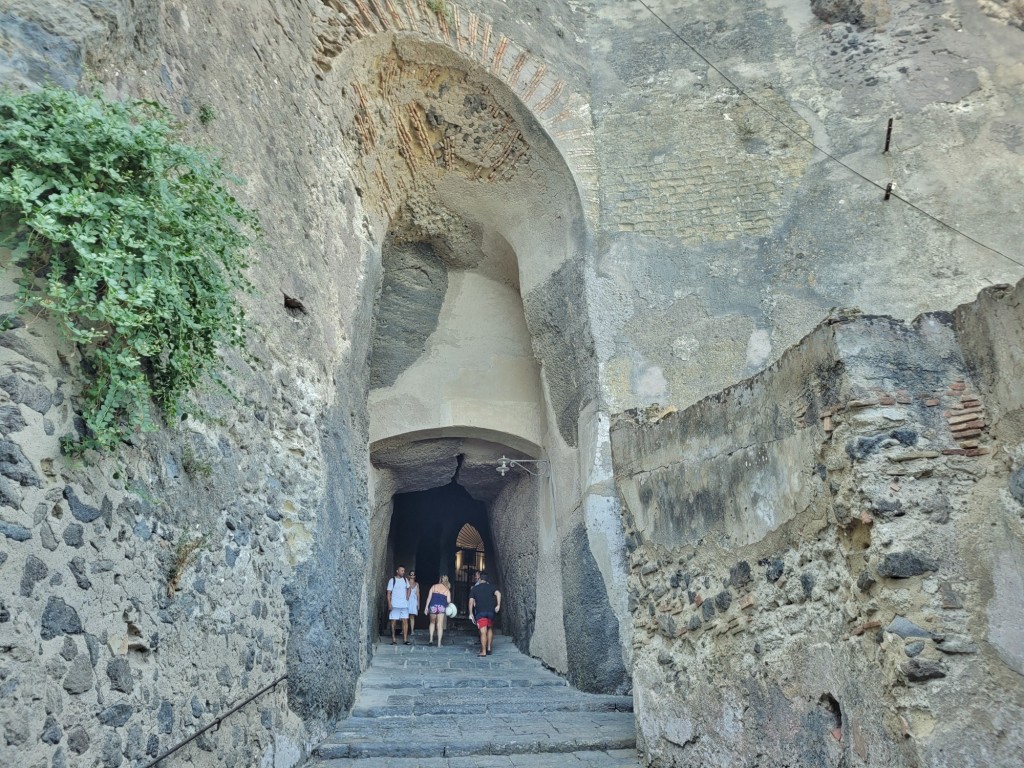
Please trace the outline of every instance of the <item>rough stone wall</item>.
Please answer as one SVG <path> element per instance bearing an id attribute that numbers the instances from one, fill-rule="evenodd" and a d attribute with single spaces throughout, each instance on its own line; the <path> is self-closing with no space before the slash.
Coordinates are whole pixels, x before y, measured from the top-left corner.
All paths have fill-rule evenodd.
<path id="1" fill-rule="evenodd" d="M 155 98 L 171 106 L 195 140 L 215 143 L 230 171 L 244 179 L 238 196 L 258 209 L 266 235 L 250 273 L 260 292 L 244 299 L 253 322 L 249 359 L 226 356 L 227 381 L 237 400 L 206 391 L 185 408 L 190 418 L 155 435 L 137 436 L 114 457 L 72 462 L 59 455 L 58 438 L 75 428 L 73 406 L 79 374 L 74 355 L 41 319 L 3 334 L 0 352 L 3 421 L 0 654 L 3 694 L 0 763 L 116 766 L 154 756 L 286 671 L 291 678 L 174 758 L 183 764 L 292 766 L 329 721 L 346 710 L 367 654 L 365 595 L 367 508 L 366 360 L 374 267 L 351 255 L 365 252 L 358 202 L 336 134 L 334 107 L 316 92 L 311 12 L 304 3 L 250 4 L 4 2 L 0 14 L 0 73 L 5 84 L 28 85 L 49 80 L 72 86 L 83 78 L 109 95 Z M 171 595 L 167 586 L 179 543 L 202 542 Z M 204 128 L 196 116 L 201 106 L 211 106 L 216 119 Z M 281 294 L 300 299 L 305 310 L 287 310 Z M 8 312 L 13 289 L 6 283 L 2 311 Z"/>
<path id="2" fill-rule="evenodd" d="M 0 644 L 4 650 L 3 761 L 31 758 L 34 765 L 97 764 L 111 767 L 152 757 L 204 725 L 228 707 L 288 671 L 289 609 L 283 593 L 297 563 L 311 555 L 313 519 L 307 509 L 318 503 L 319 448 L 307 438 L 313 419 L 296 420 L 295 406 L 317 410 L 313 399 L 302 400 L 302 386 L 275 391 L 235 359 L 229 377 L 246 409 L 227 398 L 206 397 L 178 429 L 124 446 L 117 458 L 73 463 L 60 457 L 58 438 L 74 429 L 75 372 L 61 361 L 75 358 L 44 322 L 6 332 L 1 337 L 3 438 L 0 570 L 3 574 Z M 286 763 L 298 759 L 305 736 L 302 722 L 290 709 L 284 685 L 232 719 L 219 734 L 201 738 L 184 756 L 202 765 L 248 765 L 266 755 Z M 302 447 L 302 456 L 273 449 L 278 440 Z M 281 378 L 294 378 L 280 365 L 273 366 Z"/>
<path id="3" fill-rule="evenodd" d="M 538 584 L 538 506 L 541 502 L 539 495 L 547 482 L 547 478 L 517 477 L 507 483 L 490 507 L 489 516 L 495 545 L 503 555 L 497 580 L 504 594 L 502 629 L 516 639 L 519 649 L 526 653 L 530 653 L 530 642 L 534 634 L 538 599 L 546 599 L 548 591 Z"/>
<path id="4" fill-rule="evenodd" d="M 563 622 L 567 643 L 568 678 L 571 684 L 583 691 L 625 693 L 629 686 L 629 679 L 620 647 L 619 624 L 608 596 L 606 584 L 591 547 L 585 524 L 581 521 L 570 527 L 561 540 L 561 555 L 564 611 Z"/>
<path id="5" fill-rule="evenodd" d="M 371 346 L 370 388 L 388 387 L 394 384 L 399 375 L 422 355 L 427 340 L 437 325 L 448 283 L 448 273 L 444 263 L 437 256 L 429 243 L 386 243 L 382 257 L 383 279 L 375 317 L 373 342 Z"/>
<path id="6" fill-rule="evenodd" d="M 924 315 L 910 324 L 882 317 L 838 318 L 820 327 L 766 371 L 682 411 L 651 408 L 622 419 L 612 428 L 618 479 L 628 510 L 630 609 L 634 618 L 634 693 L 641 741 L 653 765 L 1013 765 L 1024 746 L 1016 724 L 1024 713 L 1022 601 L 1024 510 L 1021 494 L 1020 353 L 1009 351 L 1024 326 L 1022 286 L 991 290 L 955 315 Z"/>

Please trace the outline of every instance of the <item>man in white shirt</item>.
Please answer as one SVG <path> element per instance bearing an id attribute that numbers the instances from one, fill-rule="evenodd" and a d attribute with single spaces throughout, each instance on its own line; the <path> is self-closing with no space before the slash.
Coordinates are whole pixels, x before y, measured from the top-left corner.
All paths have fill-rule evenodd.
<path id="1" fill-rule="evenodd" d="M 394 577 L 389 580 L 387 586 L 387 596 L 392 639 L 392 645 L 397 645 L 396 630 L 396 623 L 401 621 L 403 642 L 406 646 L 411 644 L 407 637 L 409 609 L 408 605 L 409 585 L 405 577 L 405 569 L 402 564 L 396 568 Z"/>

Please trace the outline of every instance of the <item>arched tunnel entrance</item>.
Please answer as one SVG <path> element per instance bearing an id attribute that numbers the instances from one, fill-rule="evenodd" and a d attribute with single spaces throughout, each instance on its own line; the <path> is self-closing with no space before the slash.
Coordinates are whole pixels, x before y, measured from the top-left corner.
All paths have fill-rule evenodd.
<path id="1" fill-rule="evenodd" d="M 536 622 L 538 585 L 540 520 L 550 513 L 550 480 L 546 471 L 533 475 L 521 470 L 502 475 L 497 470 L 503 456 L 520 459 L 530 458 L 526 452 L 506 444 L 517 440 L 507 435 L 504 443 L 476 436 L 454 437 L 423 433 L 377 443 L 372 454 L 378 497 L 387 494 L 377 508 L 377 536 L 382 543 L 377 559 L 377 573 L 391 573 L 398 564 L 415 569 L 422 596 L 442 574 L 450 577 L 461 621 L 466 616 L 468 595 L 475 573 L 483 569 L 508 598 L 504 603 L 499 627 L 525 652 L 536 651 Z M 382 627 L 385 602 L 381 594 L 377 617 Z"/>
<path id="2" fill-rule="evenodd" d="M 475 512 L 486 564 L 503 591 L 502 628 L 524 652 L 539 658 L 584 690 L 610 692 L 627 688 L 630 621 L 626 602 L 624 542 L 607 452 L 608 420 L 602 411 L 587 289 L 591 239 L 578 186 L 557 147 L 520 94 L 488 69 L 454 49 L 404 33 L 374 35 L 345 48 L 328 79 L 345 78 L 334 90 L 344 110 L 341 124 L 360 221 L 367 304 L 372 296 L 373 338 L 365 360 L 367 438 L 366 496 L 351 501 L 359 520 L 349 524 L 339 501 L 334 546 L 307 579 L 333 582 L 327 563 L 340 572 L 357 562 L 364 572 L 359 599 L 359 664 L 365 667 L 377 628 L 387 580 L 399 560 L 416 567 L 422 585 L 447 556 L 426 546 L 423 534 L 406 534 L 419 509 L 459 497 Z M 340 610 L 297 602 L 296 616 L 314 626 L 289 648 L 290 657 L 329 675 L 330 659 L 322 644 Z M 535 474 L 517 469 L 503 476 L 496 470 L 502 456 L 538 462 Z M 352 531 L 359 533 L 359 552 L 342 550 Z M 349 491 L 340 475 L 336 497 L 348 500 Z M 448 521 L 426 515 L 430 525 L 446 528 Z M 455 528 L 443 532 L 454 547 Z M 362 404 L 349 405 L 356 419 Z"/>
<path id="3" fill-rule="evenodd" d="M 453 481 L 448 484 L 423 491 L 397 494 L 394 499 L 394 507 L 388 539 L 389 558 L 396 564 L 406 565 L 407 571 L 414 571 L 421 588 L 421 603 L 418 607 L 418 614 L 423 610 L 422 600 L 428 589 L 443 575 L 449 577 L 460 616 L 466 616 L 469 589 L 477 573 L 489 568 L 496 574 L 500 569 L 496 560 L 486 504 L 473 498 L 465 488 Z M 417 618 L 417 624 L 423 626 L 423 620 Z"/>
<path id="4" fill-rule="evenodd" d="M 490 572 L 504 593 L 502 627 L 522 650 L 540 658 L 586 690 L 615 690 L 627 685 L 628 626 L 619 522 L 608 494 L 612 484 L 596 444 L 607 424 L 600 417 L 596 364 L 584 278 L 589 241 L 578 188 L 557 148 L 529 109 L 505 83 L 450 50 L 398 35 L 364 42 L 364 58 L 354 63 L 352 135 L 371 245 L 367 263 L 378 268 L 373 337 L 368 357 L 371 485 L 371 589 L 378 607 L 384 602 L 382 575 L 392 573 L 398 557 L 415 565 L 421 585 L 426 581 L 419 543 L 398 540 L 412 504 L 447 493 L 473 500 Z M 503 475 L 496 470 L 502 456 L 539 463 Z M 433 493 L 414 502 L 406 493 Z M 434 516 L 433 526 L 449 524 Z M 444 530 L 448 542 L 457 531 Z"/>

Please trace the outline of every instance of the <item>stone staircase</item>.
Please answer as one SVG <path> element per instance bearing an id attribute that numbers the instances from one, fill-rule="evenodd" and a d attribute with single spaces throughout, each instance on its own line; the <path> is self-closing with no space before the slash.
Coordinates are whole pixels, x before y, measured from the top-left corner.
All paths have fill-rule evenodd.
<path id="1" fill-rule="evenodd" d="M 426 645 L 426 632 L 419 631 L 412 646 L 391 646 L 389 639 L 382 638 L 369 669 L 362 676 L 351 716 L 340 723 L 338 731 L 317 747 L 308 766 L 319 768 L 589 768 L 634 768 L 638 765 L 631 697 L 598 695 L 579 692 L 535 660 L 521 654 L 507 637 L 495 637 L 493 655 L 480 659 L 475 635 L 464 632 L 445 633 L 443 648 Z"/>

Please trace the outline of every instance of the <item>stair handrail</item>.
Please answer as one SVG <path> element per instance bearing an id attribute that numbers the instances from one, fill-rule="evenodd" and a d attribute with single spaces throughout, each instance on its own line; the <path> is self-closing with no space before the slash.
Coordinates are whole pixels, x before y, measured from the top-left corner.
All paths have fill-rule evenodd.
<path id="1" fill-rule="evenodd" d="M 287 673 L 280 676 L 227 711 L 217 717 L 207 725 L 192 735 L 161 754 L 149 763 L 145 764 L 142 768 L 152 768 L 190 743 L 209 730 L 219 727 L 222 721 L 265 693 L 269 691 L 288 678 Z"/>

